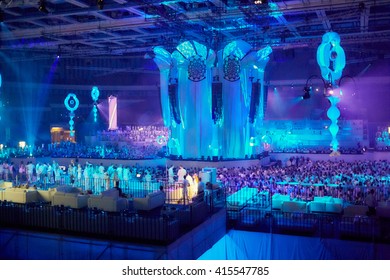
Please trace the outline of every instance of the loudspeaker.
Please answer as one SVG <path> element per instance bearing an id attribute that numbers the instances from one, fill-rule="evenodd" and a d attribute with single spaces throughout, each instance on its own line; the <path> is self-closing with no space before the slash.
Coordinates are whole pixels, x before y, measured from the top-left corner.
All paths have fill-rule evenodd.
<path id="1" fill-rule="evenodd" d="M 213 156 L 212 159 L 212 161 L 216 161 L 214 162 L 218 161 L 218 156 Z"/>

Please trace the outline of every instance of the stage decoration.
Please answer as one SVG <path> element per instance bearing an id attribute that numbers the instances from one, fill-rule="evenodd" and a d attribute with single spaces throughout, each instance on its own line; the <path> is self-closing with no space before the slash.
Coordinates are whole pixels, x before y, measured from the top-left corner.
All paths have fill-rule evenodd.
<path id="1" fill-rule="evenodd" d="M 94 101 L 93 110 L 94 118 L 94 122 L 97 122 L 97 111 L 98 113 L 97 107 L 97 103 L 100 93 L 98 87 L 94 86 L 92 89 L 91 94 L 92 100 Z"/>
<path id="2" fill-rule="evenodd" d="M 252 136 L 253 137 L 250 137 L 249 145 L 252 147 L 259 145 L 258 144 L 256 138 Z"/>
<path id="3" fill-rule="evenodd" d="M 346 64 L 346 60 L 345 53 L 343 49 L 340 45 L 340 37 L 338 33 L 334 32 L 328 32 L 323 35 L 321 43 L 317 50 L 317 62 L 320 67 L 322 76 L 324 80 L 328 82 L 334 86 L 336 81 L 342 76 L 342 72 Z"/>
<path id="4" fill-rule="evenodd" d="M 166 145 L 167 143 L 167 139 L 164 135 L 160 135 L 156 138 L 156 142 L 160 145 Z"/>
<path id="5" fill-rule="evenodd" d="M 268 135 L 264 135 L 261 137 L 261 141 L 264 151 L 269 151 L 271 147 L 272 142 L 272 138 Z"/>
<path id="6" fill-rule="evenodd" d="M 265 68 L 269 60 L 269 56 L 272 51 L 271 47 L 267 46 L 259 50 L 254 50 L 252 46 L 243 40 L 231 41 L 224 49 L 218 52 L 218 61 L 223 63 L 219 67 L 219 73 L 223 73 L 223 77 L 222 81 L 223 85 L 222 91 L 223 105 L 223 123 L 221 126 L 223 133 L 220 142 L 222 146 L 222 151 L 225 157 L 234 158 L 242 158 L 253 155 L 254 150 L 250 145 L 250 139 L 254 134 L 255 126 L 260 126 L 264 116 L 265 107 L 264 103 L 264 76 Z"/>
<path id="7" fill-rule="evenodd" d="M 240 69 L 241 71 L 240 63 L 240 59 L 236 56 L 232 54 L 231 54 L 225 58 L 224 61 L 223 69 L 224 77 L 227 80 L 232 82 L 240 79 Z"/>
<path id="8" fill-rule="evenodd" d="M 198 82 L 206 78 L 206 68 L 205 59 L 198 55 L 194 55 L 196 56 L 192 56 L 187 60 L 189 60 L 188 69 L 188 77 L 191 81 Z"/>
<path id="9" fill-rule="evenodd" d="M 220 82 L 213 82 L 212 85 L 212 118 L 215 124 L 221 125 L 223 120 L 223 112 L 222 107 L 223 109 L 222 87 L 222 83 Z"/>
<path id="10" fill-rule="evenodd" d="M 170 109 L 173 110 L 172 115 L 174 118 L 171 124 L 172 137 L 176 139 L 183 154 L 175 154 L 184 158 L 197 158 L 211 156 L 208 146 L 214 140 L 214 135 L 212 113 L 212 70 L 215 60 L 215 52 L 206 46 L 193 40 L 188 40 L 177 45 L 171 56 L 172 63 L 171 76 L 175 77 L 177 81 L 175 99 L 170 89 L 170 97 L 169 101 L 175 102 L 170 105 Z"/>
<path id="11" fill-rule="evenodd" d="M 189 40 L 178 44 L 172 54 L 161 47 L 154 47 L 154 60 L 160 69 L 160 94 L 164 123 L 172 131 L 167 145 L 171 154 L 185 158 L 197 158 L 223 155 L 230 158 L 242 158 L 246 155 L 251 156 L 254 150 L 250 145 L 250 137 L 254 136 L 255 126 L 260 126 L 266 107 L 264 88 L 264 71 L 272 49 L 268 46 L 260 50 L 253 50 L 253 46 L 242 40 L 233 41 L 216 53 L 208 47 L 193 40 Z M 248 119 L 252 99 L 253 99 L 251 123 Z M 253 92 L 251 76 L 256 87 Z"/>
<path id="12" fill-rule="evenodd" d="M 75 93 L 69 93 L 65 99 L 64 102 L 65 106 L 70 113 L 69 114 L 70 119 L 69 122 L 70 136 L 73 137 L 74 137 L 74 120 L 73 120 L 75 116 L 74 111 L 76 111 L 79 106 L 79 101 Z"/>
<path id="13" fill-rule="evenodd" d="M 336 81 L 342 77 L 342 72 L 345 66 L 346 62 L 345 52 L 340 45 L 340 37 L 338 33 L 334 32 L 328 32 L 323 35 L 321 43 L 317 50 L 317 62 L 320 67 L 322 77 L 325 82 L 325 95 L 330 102 L 330 106 L 327 112 L 327 115 L 331 121 L 331 125 L 329 126 L 329 130 L 332 136 L 331 147 L 332 151 L 330 155 L 332 156 L 336 156 L 340 155 L 338 148 L 339 144 L 337 138 L 337 134 L 339 130 L 338 123 L 338 119 L 340 115 L 340 110 L 336 107 L 339 101 L 339 97 L 343 94 L 340 90 L 338 96 L 335 95 L 335 89 L 338 87 Z"/>
<path id="14" fill-rule="evenodd" d="M 178 85 L 175 83 L 173 83 L 168 86 L 169 102 L 171 115 L 171 119 L 175 122 L 173 123 L 179 124 L 181 123 L 180 108 L 179 110 L 178 99 Z"/>
<path id="15" fill-rule="evenodd" d="M 116 96 L 115 96 L 112 95 L 108 97 L 109 119 L 108 130 L 117 130 L 118 128 L 117 121 L 118 115 L 117 117 L 118 111 L 118 107 L 117 109 L 118 104 L 118 100 Z"/>
<path id="16" fill-rule="evenodd" d="M 329 125 L 329 130 L 332 136 L 331 147 L 332 151 L 330 155 L 331 156 L 336 156 L 340 155 L 338 148 L 339 144 L 336 136 L 339 130 L 338 121 L 339 116 L 340 118 L 340 112 L 338 108 L 337 107 L 337 103 L 339 102 L 339 98 L 335 96 L 329 96 L 328 99 L 330 101 L 331 105 L 327 112 L 327 115 L 331 121 L 332 121 L 330 127 Z"/>
<path id="17" fill-rule="evenodd" d="M 169 96 L 168 89 L 169 81 L 171 74 L 171 69 L 173 69 L 173 62 L 170 53 L 161 47 L 156 47 L 152 49 L 155 56 L 153 60 L 157 65 L 160 71 L 160 98 L 162 114 L 163 119 L 164 123 L 164 126 L 169 127 L 171 124 L 171 115 L 169 101 Z"/>
<path id="18" fill-rule="evenodd" d="M 260 98 L 260 83 L 258 82 L 252 82 L 252 91 L 250 104 L 249 117 L 249 123 L 253 124 L 257 115 L 259 110 Z"/>
<path id="19" fill-rule="evenodd" d="M 2 76 L 0 72 L 0 89 L 2 85 Z M 2 107 L 2 103 L 0 99 L 0 109 Z M 1 114 L 0 116 L 0 122 L 1 120 Z"/>

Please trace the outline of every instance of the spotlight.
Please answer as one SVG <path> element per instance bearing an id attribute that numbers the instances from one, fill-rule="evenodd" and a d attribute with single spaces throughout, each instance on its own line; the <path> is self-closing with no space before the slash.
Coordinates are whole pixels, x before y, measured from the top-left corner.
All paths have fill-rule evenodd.
<path id="1" fill-rule="evenodd" d="M 46 1 L 43 0 L 39 1 L 39 3 L 38 10 L 43 13 L 48 14 L 49 12 L 46 7 L 45 2 Z"/>
<path id="2" fill-rule="evenodd" d="M 26 142 L 24 141 L 19 141 L 19 148 L 24 149 L 26 146 Z"/>
<path id="3" fill-rule="evenodd" d="M 324 93 L 325 97 L 329 97 L 329 96 L 333 95 L 334 91 L 333 90 L 333 85 L 330 83 L 326 84 L 326 85 L 324 89 Z"/>
<path id="4" fill-rule="evenodd" d="M 58 49 L 56 53 L 56 58 L 59 59 L 61 55 L 61 48 L 59 44 Z"/>
<path id="5" fill-rule="evenodd" d="M 104 7 L 104 0 L 97 0 L 97 5 L 99 10 L 102 10 Z"/>
<path id="6" fill-rule="evenodd" d="M 264 5 L 268 4 L 268 0 L 254 0 L 254 4 L 257 5 L 263 5 L 264 3 Z"/>
<path id="7" fill-rule="evenodd" d="M 61 54 L 61 52 L 59 50 L 56 54 L 56 58 L 60 58 Z"/>
<path id="8" fill-rule="evenodd" d="M 309 99 L 311 96 L 312 87 L 306 86 L 305 86 L 303 90 L 304 92 L 303 96 L 301 97 L 304 99 Z"/>

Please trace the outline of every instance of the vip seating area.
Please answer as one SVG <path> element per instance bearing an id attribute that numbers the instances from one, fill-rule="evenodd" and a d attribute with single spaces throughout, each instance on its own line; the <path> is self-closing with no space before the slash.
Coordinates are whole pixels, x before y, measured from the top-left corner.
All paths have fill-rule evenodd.
<path id="1" fill-rule="evenodd" d="M 343 211 L 343 200 L 339 198 L 334 198 L 330 196 L 320 197 L 314 197 L 312 201 L 307 202 L 296 199 L 291 200 L 291 197 L 288 195 L 274 194 L 272 197 L 272 210 L 280 210 L 283 212 L 287 212 L 312 213 L 337 214 L 341 214 Z"/>
<path id="2" fill-rule="evenodd" d="M 142 198 L 134 198 L 133 201 L 133 205 L 134 209 L 138 210 L 149 211 L 162 206 L 165 204 L 166 196 L 164 192 L 157 191 L 157 192 L 150 193 L 144 197 Z"/>
<path id="3" fill-rule="evenodd" d="M 241 189 L 241 191 L 227 197 L 227 203 L 228 219 L 230 227 L 234 229 L 274 233 L 300 235 L 329 238 L 361 240 L 371 242 L 377 242 L 390 243 L 390 202 L 386 201 L 381 202 L 377 205 L 375 214 L 371 214 L 367 205 L 357 205 L 346 202 L 339 198 L 330 196 L 316 196 L 307 201 L 299 198 L 294 198 L 288 195 L 278 193 L 270 194 L 270 205 L 260 206 L 262 205 L 245 202 L 239 205 L 239 208 L 230 206 L 232 198 L 235 201 L 248 201 L 247 196 L 249 190 Z M 254 194 L 249 200 L 253 200 Z"/>
<path id="4" fill-rule="evenodd" d="M 354 216 L 349 216 L 351 210 L 347 210 L 347 214 L 336 215 L 318 214 L 303 212 L 298 208 L 298 212 L 284 212 L 277 210 L 272 211 L 256 208 L 245 208 L 238 214 L 228 212 L 228 219 L 230 228 L 240 230 L 261 232 L 279 234 L 295 235 L 337 239 L 356 240 L 378 243 L 390 243 L 390 219 L 376 216 L 367 216 L 367 214 Z M 361 213 L 362 208 L 355 213 Z"/>
<path id="5" fill-rule="evenodd" d="M 11 187 L 7 183 L 7 187 L 0 189 L 0 225 L 2 226 L 45 231 L 59 233 L 66 233 L 78 235 L 84 235 L 121 240 L 148 243 L 168 244 L 203 222 L 209 217 L 221 209 L 207 201 L 212 201 L 207 196 L 201 201 L 191 201 L 187 204 L 170 204 L 166 197 L 165 192 L 157 191 L 149 193 L 144 197 L 121 197 L 117 189 L 110 189 L 97 195 L 90 194 L 82 192 L 78 187 L 62 186 L 45 190 L 39 190 L 26 186 Z M 224 195 L 219 198 L 224 200 Z M 224 205 L 223 200 L 219 205 Z"/>
<path id="6" fill-rule="evenodd" d="M 99 195 L 90 195 L 87 201 L 86 207 L 87 206 L 91 209 L 95 209 L 108 212 L 120 212 L 125 210 L 129 208 L 129 203 L 128 199 L 121 197 L 119 191 L 115 189 L 111 189 L 103 192 Z"/>
<path id="7" fill-rule="evenodd" d="M 31 188 L 15 187 L 1 188 L 0 225 L 66 232 L 76 234 L 93 234 L 97 236 L 146 242 L 163 242 L 168 243 L 204 221 L 218 209 L 225 208 L 228 214 L 229 227 L 254 231 L 348 239 L 356 239 L 374 242 L 390 243 L 390 203 L 384 202 L 378 203 L 376 215 L 368 215 L 368 206 L 349 204 L 340 199 L 329 196 L 315 197 L 310 201 L 299 200 L 290 196 L 247 187 L 233 193 L 223 187 L 207 192 L 203 201 L 192 201 L 188 204 L 169 203 L 169 192 L 152 192 L 144 197 L 128 198 L 120 197 L 118 190 L 112 188 L 97 195 L 84 194 L 77 188 L 66 186 L 60 186 L 46 190 L 38 190 Z"/>

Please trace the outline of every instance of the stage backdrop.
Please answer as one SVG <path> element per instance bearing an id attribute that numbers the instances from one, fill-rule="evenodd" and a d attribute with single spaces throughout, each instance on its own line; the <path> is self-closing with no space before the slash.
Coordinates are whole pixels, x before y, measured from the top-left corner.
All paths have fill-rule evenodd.
<path id="1" fill-rule="evenodd" d="M 168 147 L 171 154 L 188 158 L 196 158 L 212 156 L 222 156 L 226 158 L 242 158 L 246 156 L 251 156 L 254 152 L 249 140 L 255 135 L 255 125 L 260 125 L 264 115 L 264 69 L 269 59 L 269 55 L 273 50 L 268 46 L 260 50 L 255 50 L 247 43 L 240 40 L 231 43 L 217 53 L 196 41 L 186 41 L 177 46 L 172 54 L 160 47 L 154 48 L 154 59 L 160 70 L 161 97 L 162 113 L 165 125 L 170 127 L 171 133 Z M 222 108 L 213 108 L 212 94 L 213 82 L 222 81 L 222 100 L 217 104 Z M 222 112 L 218 119 L 212 118 L 215 111 Z M 253 90 L 257 90 L 254 95 Z"/>

